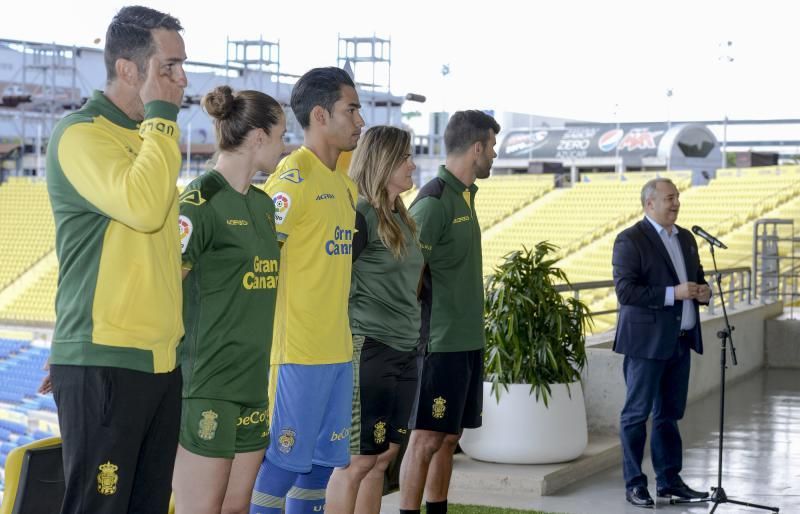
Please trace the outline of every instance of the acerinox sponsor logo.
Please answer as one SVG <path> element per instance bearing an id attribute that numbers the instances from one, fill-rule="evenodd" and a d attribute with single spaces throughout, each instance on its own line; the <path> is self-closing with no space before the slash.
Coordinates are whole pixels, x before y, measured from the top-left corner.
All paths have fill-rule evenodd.
<path id="1" fill-rule="evenodd" d="M 629 131 L 619 144 L 620 149 L 629 151 L 636 150 L 655 149 L 656 147 L 655 139 L 665 131 L 655 131 L 651 132 L 648 128 L 636 128 Z"/>

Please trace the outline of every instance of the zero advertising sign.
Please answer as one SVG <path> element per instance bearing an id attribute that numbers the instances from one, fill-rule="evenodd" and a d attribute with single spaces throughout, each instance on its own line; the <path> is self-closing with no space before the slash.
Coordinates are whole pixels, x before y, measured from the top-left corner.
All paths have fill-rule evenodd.
<path id="1" fill-rule="evenodd" d="M 498 153 L 498 158 L 551 158 L 562 159 L 612 156 L 617 152 L 628 156 L 645 157 L 656 156 L 659 143 L 665 132 L 662 126 L 622 126 L 618 128 L 614 125 L 599 125 L 601 126 L 571 127 L 564 129 L 549 129 L 545 128 L 530 130 L 512 130 L 504 140 Z"/>

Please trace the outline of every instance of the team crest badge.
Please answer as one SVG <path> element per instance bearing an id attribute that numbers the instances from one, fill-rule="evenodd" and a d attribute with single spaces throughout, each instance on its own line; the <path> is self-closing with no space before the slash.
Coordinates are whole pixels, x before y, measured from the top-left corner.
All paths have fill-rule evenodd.
<path id="1" fill-rule="evenodd" d="M 116 472 L 118 470 L 118 466 L 108 461 L 107 462 L 99 466 L 100 473 L 97 476 L 97 489 L 100 494 L 105 495 L 112 495 L 116 492 L 118 480 L 119 478 Z"/>
<path id="2" fill-rule="evenodd" d="M 208 410 L 201 413 L 202 418 L 199 422 L 198 435 L 202 440 L 212 440 L 215 436 L 218 423 L 216 420 L 218 418 L 218 414 L 212 410 Z"/>
<path id="3" fill-rule="evenodd" d="M 286 180 L 293 183 L 298 184 L 304 181 L 302 177 L 299 169 L 290 169 L 280 174 L 279 177 L 282 180 Z"/>
<path id="4" fill-rule="evenodd" d="M 373 436 L 374 434 L 374 440 L 376 444 L 381 444 L 385 441 L 386 437 L 386 422 L 380 421 L 375 424 L 374 429 Z"/>
<path id="5" fill-rule="evenodd" d="M 292 428 L 287 428 L 282 430 L 278 440 L 279 445 L 279 449 L 282 453 L 286 454 L 290 453 L 294 446 L 296 441 L 296 433 Z"/>
<path id="6" fill-rule="evenodd" d="M 444 418 L 446 409 L 446 401 L 443 397 L 438 397 L 433 400 L 432 415 L 434 419 L 440 419 Z"/>

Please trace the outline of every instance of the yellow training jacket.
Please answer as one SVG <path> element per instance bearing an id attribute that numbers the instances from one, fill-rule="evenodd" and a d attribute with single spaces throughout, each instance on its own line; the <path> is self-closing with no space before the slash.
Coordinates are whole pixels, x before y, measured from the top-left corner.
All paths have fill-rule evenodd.
<path id="1" fill-rule="evenodd" d="M 182 161 L 178 145 L 177 106 L 159 100 L 145 105 L 145 120 L 140 123 L 131 120 L 100 91 L 96 91 L 82 109 L 63 118 L 52 133 L 47 152 L 47 184 L 56 225 L 56 250 L 60 266 L 56 305 L 57 317 L 51 355 L 51 364 L 122 367 L 152 373 L 170 372 L 176 368 L 176 347 L 183 333 L 182 314 L 181 260 L 176 182 Z"/>

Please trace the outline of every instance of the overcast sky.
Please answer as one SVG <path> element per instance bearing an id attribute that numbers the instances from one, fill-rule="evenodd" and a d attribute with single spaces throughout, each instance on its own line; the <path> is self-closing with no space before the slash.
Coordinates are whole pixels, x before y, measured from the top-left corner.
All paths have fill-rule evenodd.
<path id="1" fill-rule="evenodd" d="M 338 35 L 392 37 L 392 90 L 396 95 L 414 91 L 428 96 L 427 104 L 406 104 L 411 109 L 431 110 L 467 108 L 491 109 L 611 122 L 616 108 L 620 121 L 680 119 L 720 119 L 726 112 L 730 118 L 800 118 L 798 67 L 800 2 L 761 0 L 757 2 L 661 0 L 530 1 L 494 0 L 489 2 L 438 0 L 241 1 L 209 2 L 174 0 L 143 2 L 177 16 L 184 26 L 187 52 L 191 60 L 225 63 L 225 38 L 280 40 L 282 72 L 301 74 L 310 67 L 336 64 Z M 94 38 L 103 38 L 109 20 L 124 3 L 39 0 L 30 4 L 18 1 L 4 2 L 0 38 L 95 46 Z M 357 81 L 372 78 L 357 68 Z M 442 64 L 449 64 L 450 75 L 442 77 Z M 666 90 L 674 91 L 670 101 Z"/>

